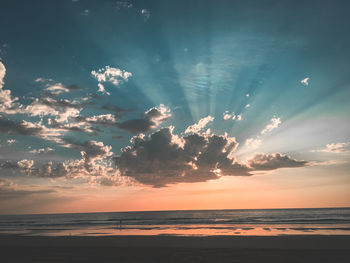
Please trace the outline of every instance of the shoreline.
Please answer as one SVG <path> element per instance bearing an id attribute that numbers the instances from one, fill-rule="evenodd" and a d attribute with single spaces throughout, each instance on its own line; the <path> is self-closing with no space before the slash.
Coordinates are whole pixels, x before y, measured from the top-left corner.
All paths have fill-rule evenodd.
<path id="1" fill-rule="evenodd" d="M 164 247 L 199 248 L 249 248 L 278 249 L 346 249 L 350 251 L 350 235 L 290 235 L 268 236 L 210 236 L 190 236 L 168 235 L 152 235 L 106 236 L 36 236 L 14 235 L 0 235 L 0 247 L 24 246 L 31 247 L 80 247 L 84 246 L 101 247 L 105 246 L 112 247 Z"/>
<path id="2" fill-rule="evenodd" d="M 193 262 L 207 263 L 212 262 L 219 263 L 240 262 L 244 263 L 263 262 L 282 262 L 293 263 L 297 262 L 318 263 L 326 262 L 339 263 L 346 263 L 350 257 L 350 236 L 324 236 L 320 235 L 306 236 L 226 236 L 107 236 L 34 236 L 0 235 L 0 250 L 2 263 L 19 263 L 28 262 L 32 263 L 69 262 L 79 262 L 83 263 L 94 262 L 164 263 Z"/>

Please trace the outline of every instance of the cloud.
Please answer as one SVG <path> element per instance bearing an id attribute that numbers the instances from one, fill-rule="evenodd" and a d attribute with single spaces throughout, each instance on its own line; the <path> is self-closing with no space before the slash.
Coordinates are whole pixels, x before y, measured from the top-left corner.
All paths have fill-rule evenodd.
<path id="1" fill-rule="evenodd" d="M 34 81 L 38 83 L 48 83 L 53 82 L 53 79 L 49 78 L 47 78 L 39 77 L 40 78 L 36 78 Z"/>
<path id="2" fill-rule="evenodd" d="M 113 152 L 111 151 L 112 147 L 96 141 L 89 141 L 82 143 L 66 140 L 66 146 L 80 151 L 81 155 L 81 159 L 71 160 L 67 160 L 63 162 L 56 162 L 50 161 L 43 164 L 39 161 L 35 164 L 33 160 L 27 160 L 25 159 L 17 162 L 13 161 L 5 161 L 0 164 L 0 169 L 6 169 L 23 173 L 29 176 L 49 178 L 57 178 L 64 177 L 68 179 L 71 178 L 85 178 L 87 182 L 93 177 L 99 177 L 118 176 L 118 172 L 111 159 Z M 41 153 L 48 150 L 44 149 L 34 152 L 37 153 Z M 115 178 L 110 178 L 116 182 L 119 181 Z"/>
<path id="3" fill-rule="evenodd" d="M 47 148 L 43 148 L 31 150 L 30 149 L 29 153 L 41 155 L 44 154 L 50 154 L 54 152 L 54 149 L 53 149 L 49 147 L 45 147 Z"/>
<path id="4" fill-rule="evenodd" d="M 22 111 L 22 105 L 16 101 L 18 101 L 18 98 L 16 97 L 13 98 L 10 90 L 4 90 L 3 88 L 4 84 L 4 80 L 6 73 L 6 69 L 3 63 L 0 60 L 0 113 L 10 114 L 14 114 L 21 113 Z"/>
<path id="5" fill-rule="evenodd" d="M 34 161 L 33 160 L 29 160 L 25 159 L 23 160 L 17 162 L 17 163 L 19 167 L 25 170 L 30 169 L 33 167 L 34 163 Z"/>
<path id="6" fill-rule="evenodd" d="M 275 118 L 275 117 L 270 120 L 270 124 L 267 125 L 261 132 L 262 135 L 273 130 L 274 129 L 276 129 L 281 123 L 281 122 L 280 118 Z"/>
<path id="7" fill-rule="evenodd" d="M 0 163 L 0 168 L 3 169 L 12 169 L 16 170 L 17 169 L 22 171 L 23 172 L 29 171 L 33 166 L 34 165 L 34 161 L 32 160 L 22 159 L 24 160 L 16 161 L 4 161 Z"/>
<path id="8" fill-rule="evenodd" d="M 69 89 L 64 86 L 60 83 L 57 83 L 57 84 L 50 86 L 44 90 L 48 91 L 53 94 L 56 95 L 60 94 L 65 92 L 66 93 L 70 91 Z"/>
<path id="9" fill-rule="evenodd" d="M 250 138 L 248 139 L 247 139 L 245 143 L 246 145 L 247 146 L 251 148 L 255 149 L 259 147 L 261 145 L 262 141 L 260 138 Z"/>
<path id="10" fill-rule="evenodd" d="M 175 183 L 186 182 L 201 182 L 217 178 L 222 175 L 248 175 L 248 167 L 239 164 L 229 156 L 239 144 L 234 139 L 225 135 L 212 135 L 194 133 L 180 138 L 173 134 L 173 128 L 169 127 L 159 130 L 148 137 L 142 136 L 133 137 L 131 141 L 131 145 L 122 149 L 122 153 L 114 158 L 117 166 L 123 176 L 131 177 L 144 184 L 156 187 L 160 187 Z"/>
<path id="11" fill-rule="evenodd" d="M 318 152 L 335 153 L 350 153 L 350 142 L 342 142 L 340 143 L 335 143 L 327 144 L 325 148 L 320 150 L 316 150 L 313 152 Z"/>
<path id="12" fill-rule="evenodd" d="M 8 145 L 11 145 L 17 142 L 15 139 L 9 139 L 6 141 Z"/>
<path id="13" fill-rule="evenodd" d="M 105 94 L 109 96 L 110 94 L 110 93 L 106 91 L 103 85 L 104 84 L 98 83 L 97 86 L 98 84 L 98 88 L 97 92 L 99 92 L 103 94 Z"/>
<path id="14" fill-rule="evenodd" d="M 159 107 L 154 107 L 146 111 L 140 119 L 133 119 L 123 122 L 115 124 L 121 129 L 127 130 L 133 133 L 147 132 L 148 131 L 159 126 L 161 123 L 167 120 L 172 116 L 171 113 L 170 109 L 166 108 L 162 103 Z"/>
<path id="15" fill-rule="evenodd" d="M 7 179 L 0 179 L 0 200 L 2 201 L 6 200 L 15 199 L 23 197 L 32 196 L 30 195 L 45 194 L 54 193 L 55 191 L 47 189 L 48 190 L 44 190 L 22 189 L 12 181 Z"/>
<path id="16" fill-rule="evenodd" d="M 63 122 L 67 122 L 69 118 L 77 117 L 80 114 L 81 108 L 84 104 L 82 104 L 76 101 L 72 101 L 65 99 L 60 99 L 56 100 L 52 98 L 37 98 L 29 105 L 25 108 L 26 113 L 32 116 L 41 116 L 41 117 L 50 115 L 56 117 L 55 121 L 60 123 Z"/>
<path id="17" fill-rule="evenodd" d="M 0 88 L 2 88 L 4 84 L 4 80 L 6 73 L 6 69 L 3 63 L 0 61 Z"/>
<path id="18" fill-rule="evenodd" d="M 304 86 L 308 86 L 309 84 L 309 79 L 311 78 L 307 77 L 306 78 L 300 81 Z"/>
<path id="19" fill-rule="evenodd" d="M 161 187 L 177 183 L 202 182 L 209 180 L 217 179 L 221 176 L 247 176 L 252 175 L 256 171 L 264 171 L 287 167 L 301 167 L 307 165 L 307 162 L 295 160 L 288 156 L 278 153 L 268 155 L 259 153 L 245 163 L 240 163 L 234 158 L 234 153 L 238 145 L 234 137 L 230 137 L 226 134 L 222 135 L 193 133 L 182 137 L 173 134 L 173 127 L 168 127 L 159 130 L 147 137 L 143 135 L 136 136 L 131 139 L 131 145 L 123 148 L 121 154 L 114 157 L 115 162 L 122 176 L 128 176 L 143 184 L 150 185 L 154 187 Z"/>
<path id="20" fill-rule="evenodd" d="M 143 17 L 143 18 L 145 22 L 149 20 L 151 14 L 149 10 L 145 9 L 142 9 L 140 12 Z"/>
<path id="21" fill-rule="evenodd" d="M 26 121 L 18 122 L 13 122 L 15 121 L 5 119 L 0 116 L 0 132 L 7 134 L 22 135 L 32 136 L 36 136 L 40 134 L 42 131 L 42 127 L 39 126 Z"/>
<path id="22" fill-rule="evenodd" d="M 129 2 L 125 1 L 117 1 L 116 4 L 116 8 L 117 10 L 124 9 L 128 9 L 133 7 L 133 4 Z"/>
<path id="23" fill-rule="evenodd" d="M 268 154 L 258 153 L 260 154 L 256 154 L 253 158 L 248 161 L 248 165 L 255 170 L 272 170 L 280 168 L 302 167 L 307 165 L 307 161 L 298 161 L 286 155 L 285 155 L 278 153 L 272 154 Z"/>
<path id="24" fill-rule="evenodd" d="M 53 79 L 49 78 L 44 78 L 40 77 L 36 79 L 35 78 L 35 82 L 45 84 L 46 88 L 44 90 L 50 94 L 56 96 L 63 93 L 68 93 L 72 91 L 80 90 L 81 89 L 79 86 L 72 84 L 74 85 L 63 85 L 62 83 L 56 82 Z"/>
<path id="25" fill-rule="evenodd" d="M 203 130 L 209 123 L 214 121 L 215 118 L 209 115 L 209 116 L 203 118 L 199 120 L 199 122 L 190 126 L 186 129 L 184 133 L 186 134 L 191 133 L 197 133 Z"/>
<path id="26" fill-rule="evenodd" d="M 242 120 L 242 116 L 241 114 L 237 115 L 234 112 L 230 113 L 229 111 L 225 111 L 223 114 L 223 120 L 231 120 L 229 119 L 234 120 L 240 121 Z"/>
<path id="27" fill-rule="evenodd" d="M 263 130 L 259 133 L 262 135 L 266 134 L 266 133 L 270 132 L 274 129 L 278 127 L 281 123 L 281 122 L 280 118 L 275 118 L 275 117 L 271 119 L 269 124 L 265 126 Z M 248 138 L 245 143 L 246 146 L 251 148 L 254 149 L 259 148 L 262 143 L 262 136 L 260 136 L 259 135 L 254 138 Z"/>
<path id="28" fill-rule="evenodd" d="M 59 128 L 51 127 L 47 127 L 40 122 L 33 123 L 24 120 L 21 122 L 17 122 L 0 117 L 0 132 L 6 134 L 17 135 L 32 136 L 46 140 L 51 141 L 62 144 L 63 142 L 62 138 L 63 134 L 68 130 L 64 129 L 61 125 Z"/>
<path id="29" fill-rule="evenodd" d="M 108 82 L 114 85 L 114 86 L 118 86 L 123 82 L 128 81 L 128 80 L 132 75 L 132 73 L 117 68 L 109 67 L 111 66 L 106 66 L 102 68 L 97 70 L 97 71 L 93 70 L 92 69 L 91 74 L 98 82 L 98 92 L 106 93 L 108 96 L 109 94 L 105 89 L 103 84 L 102 83 Z"/>
<path id="30" fill-rule="evenodd" d="M 109 157 L 113 155 L 113 152 L 111 151 L 112 147 L 107 145 L 104 145 L 103 142 L 92 141 L 88 141 L 84 143 L 79 143 L 71 141 L 67 141 L 69 147 L 77 149 L 80 150 L 82 158 L 84 162 L 84 166 L 87 168 L 91 166 L 96 162 L 94 161 L 105 159 L 103 158 Z"/>
<path id="31" fill-rule="evenodd" d="M 85 118 L 86 121 L 92 124 L 107 125 L 114 125 L 116 123 L 116 119 L 115 115 L 111 114 L 105 114 L 103 115 L 98 115 Z"/>

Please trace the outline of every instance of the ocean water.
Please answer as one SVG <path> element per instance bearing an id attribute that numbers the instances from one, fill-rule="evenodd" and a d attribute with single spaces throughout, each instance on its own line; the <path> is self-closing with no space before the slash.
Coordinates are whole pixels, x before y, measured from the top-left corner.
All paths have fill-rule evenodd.
<path id="1" fill-rule="evenodd" d="M 212 210 L 170 211 L 128 212 L 94 213 L 27 215 L 0 215 L 0 234 L 33 235 L 68 235 L 91 236 L 118 235 L 296 235 L 300 234 L 335 235 L 350 235 L 350 208 L 323 208 L 321 209 L 270 209 L 248 210 Z"/>

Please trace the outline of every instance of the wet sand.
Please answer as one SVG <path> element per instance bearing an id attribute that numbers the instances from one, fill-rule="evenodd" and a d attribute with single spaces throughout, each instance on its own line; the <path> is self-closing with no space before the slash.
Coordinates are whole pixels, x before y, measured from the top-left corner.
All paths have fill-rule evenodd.
<path id="1" fill-rule="evenodd" d="M 10 236 L 2 235 L 0 239 L 0 261 L 4 263 L 11 262 L 219 262 L 327 262 L 349 262 L 350 256 L 350 236 L 246 236 L 213 236 L 205 237 L 161 236 L 133 236 L 89 237 L 55 237 L 33 236 Z"/>

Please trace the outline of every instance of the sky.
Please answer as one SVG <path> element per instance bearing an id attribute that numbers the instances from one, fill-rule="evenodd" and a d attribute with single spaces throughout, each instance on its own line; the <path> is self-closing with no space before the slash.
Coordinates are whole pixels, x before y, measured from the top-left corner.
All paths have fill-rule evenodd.
<path id="1" fill-rule="evenodd" d="M 231 0 L 127 1 L 102 0 L 22 1 L 2 0 L 0 12 L 0 214 L 87 212 L 150 210 L 280 208 L 307 207 L 350 207 L 350 50 L 350 22 L 348 1 Z"/>

